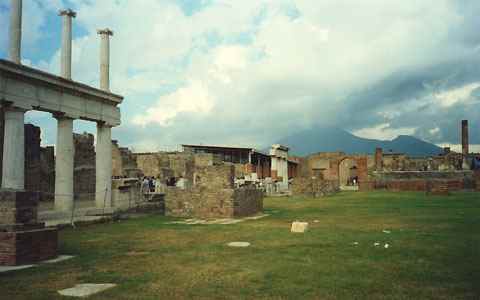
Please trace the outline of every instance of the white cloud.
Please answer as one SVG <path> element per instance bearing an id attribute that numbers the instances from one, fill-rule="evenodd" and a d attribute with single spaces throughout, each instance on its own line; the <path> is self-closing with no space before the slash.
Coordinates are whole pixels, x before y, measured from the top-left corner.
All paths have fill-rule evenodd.
<path id="1" fill-rule="evenodd" d="M 163 126 L 171 125 L 171 123 L 175 116 L 180 113 L 193 113 L 204 114 L 210 112 L 214 104 L 215 100 L 208 92 L 203 83 L 198 81 L 194 81 L 189 83 L 187 87 L 181 88 L 169 95 L 161 97 L 155 106 L 147 109 L 145 114 L 134 117 L 133 122 L 135 125 L 145 126 L 150 123 L 156 123 Z"/>
<path id="2" fill-rule="evenodd" d="M 126 95 L 122 110 L 124 125 L 139 131 L 143 128 L 169 126 L 167 135 L 161 127 L 158 131 L 162 136 L 158 143 L 177 143 L 186 132 L 204 138 L 205 142 L 216 139 L 250 141 L 251 145 L 280 138 L 300 128 L 320 123 L 337 124 L 337 113 L 346 95 L 366 87 L 400 69 L 429 65 L 448 60 L 469 51 L 458 45 L 452 45 L 448 37 L 451 28 L 461 23 L 462 19 L 449 0 L 424 0 L 413 3 L 402 0 L 366 0 L 361 2 L 342 0 L 277 0 L 215 1 L 188 17 L 174 1 L 139 0 L 135 1 L 104 0 L 100 1 L 72 0 L 79 15 L 73 23 L 86 29 L 88 35 L 75 39 L 73 51 L 73 78 L 92 85 L 98 85 L 98 45 L 97 28 L 108 27 L 114 30 L 111 48 L 111 69 L 112 91 Z M 374 127 L 357 130 L 358 134 L 375 138 L 391 138 L 399 134 L 412 134 L 416 129 L 411 127 L 391 128 L 392 121 L 432 100 L 433 99 L 411 99 L 408 105 L 402 104 L 394 105 L 382 111 L 386 123 Z M 473 90 L 466 90 L 436 94 L 438 100 L 449 105 L 469 96 Z M 37 65 L 57 74 L 59 67 L 59 51 L 54 56 Z M 212 128 L 227 128 L 220 133 Z M 34 27 L 40 29 L 42 22 L 38 21 Z M 62 1 L 50 1 L 53 7 Z M 55 18 L 51 10 L 47 17 Z M 191 123 L 203 124 L 192 128 Z"/>
<path id="3" fill-rule="evenodd" d="M 441 92 L 434 95 L 439 102 L 441 106 L 447 108 L 457 103 L 462 102 L 466 102 L 471 100 L 471 95 L 473 91 L 480 87 L 480 83 L 476 82 L 475 83 L 471 83 L 458 88 L 453 89 Z"/>
<path id="4" fill-rule="evenodd" d="M 354 135 L 364 138 L 376 139 L 387 140 L 392 140 L 400 135 L 414 135 L 416 128 L 402 127 L 404 128 L 391 128 L 389 123 L 385 123 L 372 127 L 368 128 L 364 128 L 357 130 L 353 131 Z"/>

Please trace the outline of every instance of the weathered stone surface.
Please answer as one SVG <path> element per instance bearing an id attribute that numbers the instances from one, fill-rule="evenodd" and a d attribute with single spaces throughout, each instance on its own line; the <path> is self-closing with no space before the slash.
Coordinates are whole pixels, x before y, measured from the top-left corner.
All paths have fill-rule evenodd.
<path id="1" fill-rule="evenodd" d="M 292 223 L 291 230 L 292 233 L 303 233 L 307 231 L 309 226 L 308 222 L 299 222 L 297 221 Z"/>
<path id="2" fill-rule="evenodd" d="M 32 224 L 37 222 L 37 217 L 38 193 L 33 192 L 6 190 L 0 190 L 0 224 L 6 225 L 21 224 Z"/>
<path id="3" fill-rule="evenodd" d="M 321 197 L 329 195 L 339 191 L 338 181 L 327 180 L 317 177 L 298 177 L 294 178 L 291 185 L 292 195 L 303 195 L 311 197 Z"/>
<path id="4" fill-rule="evenodd" d="M 116 286 L 116 284 L 92 284 L 88 283 L 86 284 L 78 284 L 74 287 L 58 291 L 59 294 L 63 296 L 78 297 L 88 297 L 94 295 L 112 288 Z"/>
<path id="5" fill-rule="evenodd" d="M 0 232 L 0 265 L 6 265 L 11 266 L 15 265 L 30 264 L 57 257 L 58 238 L 57 229 L 55 228 L 42 228 L 44 229 L 39 229 L 24 231 Z"/>
<path id="6" fill-rule="evenodd" d="M 227 244 L 230 247 L 238 247 L 242 248 L 249 247 L 251 244 L 248 242 L 231 242 Z"/>

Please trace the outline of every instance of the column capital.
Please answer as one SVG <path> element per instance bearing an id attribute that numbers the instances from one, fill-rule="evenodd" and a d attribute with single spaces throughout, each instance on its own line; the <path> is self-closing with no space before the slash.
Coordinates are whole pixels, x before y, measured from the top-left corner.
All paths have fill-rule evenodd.
<path id="1" fill-rule="evenodd" d="M 8 105 L 2 105 L 2 109 L 5 111 L 6 111 L 23 112 L 24 113 L 28 111 L 28 109 L 22 108 L 15 106 L 7 104 Z"/>
<path id="2" fill-rule="evenodd" d="M 77 13 L 71 9 L 65 9 L 63 10 L 59 10 L 58 13 L 59 16 L 66 16 L 74 18 L 76 17 Z"/>
<path id="3" fill-rule="evenodd" d="M 54 112 L 53 114 L 52 112 L 52 117 L 58 120 L 59 119 L 71 119 L 73 120 L 77 118 L 75 118 L 70 116 L 63 112 Z"/>
<path id="4" fill-rule="evenodd" d="M 106 121 L 98 121 L 96 122 L 98 127 L 105 127 L 103 128 L 107 127 L 111 128 L 115 127 L 115 126 L 105 122 Z"/>
<path id="5" fill-rule="evenodd" d="M 102 35 L 113 36 L 114 34 L 114 33 L 111 29 L 107 28 L 103 29 L 99 29 L 97 30 L 97 34 Z"/>

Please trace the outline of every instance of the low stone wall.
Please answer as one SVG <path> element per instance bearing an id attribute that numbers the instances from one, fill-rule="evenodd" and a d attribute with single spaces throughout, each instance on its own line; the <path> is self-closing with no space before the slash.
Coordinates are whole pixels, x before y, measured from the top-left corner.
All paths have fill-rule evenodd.
<path id="1" fill-rule="evenodd" d="M 380 189 L 385 189 L 391 191 L 416 191 L 429 192 L 438 190 L 445 194 L 444 190 L 452 191 L 469 190 L 475 189 L 476 181 L 473 171 L 399 171 L 397 172 L 373 172 L 373 173 L 369 181 L 363 182 L 360 183 L 360 190 L 365 191 Z"/>
<path id="2" fill-rule="evenodd" d="M 460 179 L 453 179 L 449 180 L 443 179 L 396 179 L 398 180 L 379 181 L 381 180 L 373 181 L 369 181 L 360 183 L 360 191 L 385 190 L 396 192 L 405 191 L 432 192 L 437 190 L 458 191 L 468 188 L 465 184 L 464 180 Z"/>
<path id="3" fill-rule="evenodd" d="M 263 191 L 248 187 L 236 189 L 212 189 L 204 187 L 196 187 L 188 190 L 184 190 L 170 186 L 166 191 L 165 200 L 165 214 L 169 216 L 180 217 L 213 218 L 224 218 L 241 217 L 255 214 L 263 211 Z"/>
<path id="4" fill-rule="evenodd" d="M 234 217 L 243 217 L 257 214 L 258 213 L 263 212 L 263 199 L 264 195 L 263 191 L 255 188 L 249 187 L 243 187 L 234 190 L 233 198 L 234 208 Z"/>
<path id="5" fill-rule="evenodd" d="M 320 197 L 332 194 L 339 191 L 338 181 L 334 180 L 326 180 L 316 177 L 298 177 L 294 178 L 291 185 L 292 195 L 303 195 L 313 197 Z"/>

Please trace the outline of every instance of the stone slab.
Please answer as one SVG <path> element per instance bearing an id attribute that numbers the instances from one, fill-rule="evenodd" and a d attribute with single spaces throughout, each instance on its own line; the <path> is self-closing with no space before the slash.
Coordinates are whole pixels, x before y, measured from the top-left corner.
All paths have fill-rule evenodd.
<path id="1" fill-rule="evenodd" d="M 37 264 L 24 265 L 18 266 L 0 266 L 0 273 L 10 272 L 15 271 L 36 267 L 43 264 L 52 264 L 62 262 L 73 258 L 76 256 L 65 255 L 61 255 L 54 259 L 43 261 Z"/>
<path id="2" fill-rule="evenodd" d="M 0 266 L 0 273 L 3 273 L 8 272 L 21 270 L 31 268 L 37 266 L 35 265 L 23 265 L 21 266 Z"/>
<path id="3" fill-rule="evenodd" d="M 116 286 L 116 284 L 94 284 L 88 283 L 86 284 L 78 284 L 75 286 L 71 288 L 60 290 L 59 289 L 58 293 L 63 296 L 78 297 L 84 298 L 104 291 L 112 288 Z"/>
<path id="4" fill-rule="evenodd" d="M 239 248 L 249 247 L 251 244 L 248 242 L 231 242 L 227 244 L 230 247 L 241 247 Z"/>
<path id="5" fill-rule="evenodd" d="M 61 255 L 57 257 L 57 258 L 41 262 L 41 264 L 50 264 L 62 262 L 74 258 L 74 256 L 66 255 Z"/>
<path id="6" fill-rule="evenodd" d="M 296 233 L 303 233 L 307 231 L 308 229 L 308 223 L 306 222 L 293 222 L 291 228 L 291 232 Z"/>

